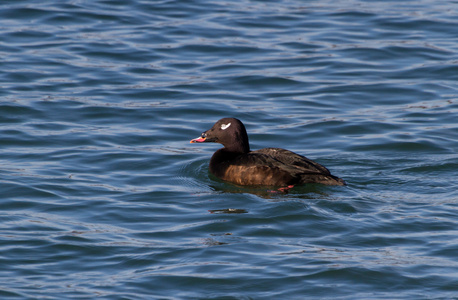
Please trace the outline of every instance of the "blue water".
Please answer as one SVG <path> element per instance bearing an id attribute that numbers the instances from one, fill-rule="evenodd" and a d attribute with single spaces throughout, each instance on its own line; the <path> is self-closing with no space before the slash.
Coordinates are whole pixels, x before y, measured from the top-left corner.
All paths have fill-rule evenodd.
<path id="1" fill-rule="evenodd" d="M 458 1 L 433 0 L 407 1 L 185 1 L 103 0 L 9 1 L 0 3 L 0 299 L 458 299 Z M 349 184 L 343 188 L 314 185 L 296 187 L 287 194 L 273 193 L 261 188 L 244 188 L 221 182 L 208 174 L 208 161 L 219 144 L 188 144 L 221 117 L 236 117 L 245 122 L 253 149 L 282 146 L 323 164 Z"/>

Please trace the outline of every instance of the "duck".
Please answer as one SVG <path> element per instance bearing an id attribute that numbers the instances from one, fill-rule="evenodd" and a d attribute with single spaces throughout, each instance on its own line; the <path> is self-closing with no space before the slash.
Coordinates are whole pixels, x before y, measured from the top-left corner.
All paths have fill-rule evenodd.
<path id="1" fill-rule="evenodd" d="M 210 142 L 223 144 L 223 147 L 216 151 L 210 159 L 209 168 L 210 173 L 222 180 L 234 184 L 242 186 L 275 186 L 291 188 L 296 185 L 315 184 L 342 186 L 347 185 L 344 180 L 331 174 L 327 168 L 320 164 L 306 157 L 285 149 L 279 148 L 264 148 L 259 150 L 251 151 L 247 132 L 243 123 L 238 118 L 222 118 L 215 123 L 212 128 L 202 133 L 200 137 L 191 140 L 190 143 L 206 143 Z"/>

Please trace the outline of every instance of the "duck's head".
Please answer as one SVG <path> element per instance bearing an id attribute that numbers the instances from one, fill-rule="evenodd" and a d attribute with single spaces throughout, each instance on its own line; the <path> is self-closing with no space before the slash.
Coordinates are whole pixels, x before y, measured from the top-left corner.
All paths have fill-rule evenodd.
<path id="1" fill-rule="evenodd" d="M 226 149 L 232 152 L 237 152 L 246 153 L 250 151 L 249 146 L 249 142 L 246 130 L 244 124 L 239 120 L 235 118 L 223 118 L 216 122 L 210 130 L 203 132 L 201 136 L 190 141 L 190 143 L 194 143 L 213 142 L 222 144 Z"/>

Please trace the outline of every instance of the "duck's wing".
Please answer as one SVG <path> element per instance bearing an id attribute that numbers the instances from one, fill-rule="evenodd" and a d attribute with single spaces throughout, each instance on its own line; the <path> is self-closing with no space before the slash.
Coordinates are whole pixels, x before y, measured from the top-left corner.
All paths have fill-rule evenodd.
<path id="1" fill-rule="evenodd" d="M 266 148 L 258 150 L 252 152 L 266 155 L 279 162 L 287 166 L 297 168 L 299 173 L 317 173 L 325 175 L 330 175 L 330 171 L 325 167 L 320 164 L 309 159 L 303 156 L 288 150 L 280 148 Z"/>
<path id="2" fill-rule="evenodd" d="M 288 150 L 280 148 L 265 148 L 250 153 L 260 155 L 264 155 L 277 162 L 273 164 L 280 167 L 280 164 L 283 171 L 285 171 L 295 178 L 296 182 L 300 184 L 311 183 L 319 183 L 329 185 L 346 185 L 344 180 L 331 174 L 328 169 L 320 164 L 309 159 L 303 156 Z"/>

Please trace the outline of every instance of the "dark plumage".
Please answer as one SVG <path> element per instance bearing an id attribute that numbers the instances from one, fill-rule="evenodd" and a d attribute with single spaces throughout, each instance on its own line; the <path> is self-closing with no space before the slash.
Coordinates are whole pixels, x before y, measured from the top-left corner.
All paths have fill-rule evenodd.
<path id="1" fill-rule="evenodd" d="M 202 133 L 201 137 L 191 140 L 191 143 L 212 142 L 221 143 L 224 147 L 215 152 L 210 161 L 209 169 L 212 174 L 221 179 L 235 184 L 242 185 L 283 186 L 311 183 L 318 183 L 328 185 L 346 185 L 345 181 L 331 174 L 329 170 L 323 166 L 305 157 L 285 149 L 277 148 L 266 148 L 254 151 L 250 151 L 248 136 L 244 125 L 240 120 L 233 118 L 223 118 L 214 124 L 212 128 Z"/>

